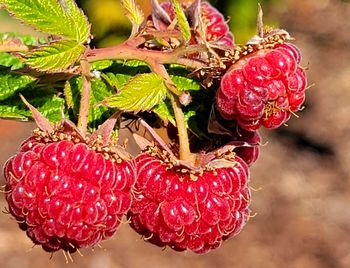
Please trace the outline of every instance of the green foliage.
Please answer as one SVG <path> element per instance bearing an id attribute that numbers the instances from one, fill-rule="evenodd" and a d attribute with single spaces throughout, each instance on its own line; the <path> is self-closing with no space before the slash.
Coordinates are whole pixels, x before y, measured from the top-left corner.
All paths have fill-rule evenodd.
<path id="1" fill-rule="evenodd" d="M 84 14 L 77 6 L 74 0 L 56 1 L 58 0 L 33 0 L 29 1 L 15 0 L 0 0 L 0 4 L 3 4 L 10 13 L 25 23 L 34 27 L 39 30 L 63 38 L 51 44 L 40 47 L 37 49 L 28 53 L 25 58 L 25 63 L 31 67 L 43 71 L 59 71 L 76 62 L 85 49 L 84 44 L 89 41 L 90 35 L 90 26 Z"/>
<path id="2" fill-rule="evenodd" d="M 14 95 L 21 90 L 25 89 L 26 87 L 35 81 L 35 79 L 29 76 L 16 74 L 4 71 L 0 71 L 0 101 L 2 101 Z"/>
<path id="3" fill-rule="evenodd" d="M 28 87 L 22 93 L 29 103 L 36 107 L 46 118 L 53 122 L 57 122 L 61 121 L 64 108 L 64 99 L 57 96 L 57 92 L 52 89 L 46 88 Z M 15 94 L 9 98 L 3 101 L 0 101 L 0 118 L 7 119 L 16 119 L 20 120 L 27 121 L 31 118 L 31 113 L 22 101 L 19 96 Z"/>
<path id="4" fill-rule="evenodd" d="M 65 0 L 65 4 L 60 4 L 60 2 L 56 0 L 33 0 L 29 1 L 17 0 L 0 0 L 0 4 L 3 4 L 10 13 L 17 18 L 43 32 L 63 37 L 68 39 L 77 41 L 79 43 L 83 43 L 90 37 L 90 27 L 88 22 L 82 11 L 77 6 L 73 0 Z"/>
<path id="5" fill-rule="evenodd" d="M 86 49 L 83 45 L 70 40 L 62 40 L 51 44 L 50 46 L 44 46 L 32 51 L 26 55 L 25 61 L 30 67 L 44 71 L 58 71 L 63 69 L 67 67 L 78 60 L 78 59 L 84 51 Z"/>
<path id="6" fill-rule="evenodd" d="M 182 10 L 181 3 L 177 0 L 172 0 L 176 14 L 177 19 L 179 27 L 186 42 L 187 42 L 190 40 L 191 36 L 191 30 L 187 19 L 183 9 Z"/>
<path id="7" fill-rule="evenodd" d="M 128 83 L 121 88 L 119 93 L 108 98 L 103 101 L 103 104 L 109 107 L 117 108 L 121 109 L 125 111 L 130 111 L 137 112 L 149 110 L 161 102 L 165 98 L 167 93 L 167 89 L 162 77 L 156 74 L 152 73 L 138 75 L 128 81 Z"/>
<path id="8" fill-rule="evenodd" d="M 184 76 L 176 75 L 169 75 L 176 86 L 180 91 L 196 91 L 201 89 L 200 83 L 196 80 Z"/>

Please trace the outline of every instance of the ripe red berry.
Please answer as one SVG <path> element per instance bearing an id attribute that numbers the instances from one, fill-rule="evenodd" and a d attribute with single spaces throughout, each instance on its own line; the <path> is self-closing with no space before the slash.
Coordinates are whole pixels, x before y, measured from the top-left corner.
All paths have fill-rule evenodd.
<path id="1" fill-rule="evenodd" d="M 181 251 L 188 249 L 196 253 L 205 253 L 220 246 L 223 241 L 239 233 L 248 220 L 250 197 L 250 191 L 248 187 L 248 180 L 249 176 L 248 167 L 244 161 L 233 154 L 229 160 L 225 160 L 228 167 L 203 169 L 201 173 L 193 174 L 187 169 L 177 168 L 171 165 L 166 157 L 149 153 L 143 153 L 135 159 L 138 172 L 133 203 L 128 215 L 131 221 L 131 227 L 144 236 L 147 241 L 160 247 L 169 246 L 174 250 Z M 215 159 L 212 163 L 219 160 Z"/>
<path id="2" fill-rule="evenodd" d="M 206 2 L 201 2 L 200 8 L 202 21 L 205 27 L 205 41 L 212 42 L 218 45 L 223 45 L 229 47 L 234 47 L 234 39 L 233 35 L 230 31 L 226 21 L 222 14 L 214 7 L 210 3 Z M 164 2 L 160 5 L 167 13 L 172 20 L 175 20 L 176 14 L 171 2 Z M 195 35 L 191 38 L 192 43 L 196 43 Z M 183 7 L 186 8 L 190 6 L 188 3 L 183 3 Z"/>
<path id="3" fill-rule="evenodd" d="M 300 52 L 294 45 L 287 43 L 277 45 L 272 48 L 267 48 L 259 50 L 242 57 L 232 65 L 232 66 L 222 78 L 216 99 L 217 107 L 222 117 L 228 120 L 237 120 L 240 126 L 248 130 L 255 130 L 263 126 L 267 128 L 276 128 L 280 126 L 289 119 L 291 114 L 299 110 L 305 99 L 305 92 L 307 84 L 305 72 L 298 65 L 301 59 Z"/>
<path id="4" fill-rule="evenodd" d="M 103 148 L 93 149 L 84 142 L 73 135 L 64 133 L 54 133 L 49 136 L 45 133 L 38 131 L 21 145 L 19 152 L 5 163 L 4 171 L 6 186 L 6 198 L 10 212 L 18 222 L 22 230 L 24 230 L 34 243 L 42 246 L 45 251 L 52 252 L 61 249 L 72 252 L 79 248 L 90 247 L 113 235 L 120 223 L 122 215 L 129 209 L 131 202 L 130 190 L 134 181 L 133 169 L 130 163 L 121 159 L 115 154 Z"/>

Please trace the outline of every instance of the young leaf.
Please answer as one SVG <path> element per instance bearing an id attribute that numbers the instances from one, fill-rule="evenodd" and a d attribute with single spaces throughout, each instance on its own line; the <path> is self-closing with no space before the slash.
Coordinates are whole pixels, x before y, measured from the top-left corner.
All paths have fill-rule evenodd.
<path id="1" fill-rule="evenodd" d="M 33 0 L 29 1 L 17 0 L 0 0 L 0 4 L 3 4 L 8 11 L 14 16 L 21 20 L 25 23 L 32 26 L 41 31 L 47 33 L 59 36 L 82 43 L 88 40 L 90 33 L 90 27 L 88 22 L 82 11 L 77 6 L 73 0 L 65 0 L 64 5 L 62 5 L 56 0 Z"/>
<path id="2" fill-rule="evenodd" d="M 121 2 L 126 12 L 126 16 L 129 18 L 133 25 L 138 26 L 140 26 L 142 23 L 144 19 L 144 16 L 142 11 L 139 6 L 135 3 L 135 0 L 122 0 Z"/>
<path id="3" fill-rule="evenodd" d="M 191 36 L 191 31 L 190 26 L 187 19 L 183 9 L 182 10 L 181 3 L 177 0 L 172 0 L 176 14 L 177 19 L 179 27 L 186 42 L 187 42 L 190 40 Z"/>
<path id="4" fill-rule="evenodd" d="M 35 69 L 38 69 L 42 71 L 47 71 L 52 72 L 61 70 L 76 62 L 81 55 L 85 51 L 85 46 L 74 41 L 68 40 L 61 40 L 53 43 L 49 46 L 44 46 L 27 54 L 25 60 L 26 64 Z"/>
<path id="5" fill-rule="evenodd" d="M 28 86 L 35 81 L 35 79 L 29 76 L 11 73 L 10 72 L 0 71 L 0 101 L 4 100 L 14 95 L 21 90 L 25 89 Z"/>
<path id="6" fill-rule="evenodd" d="M 126 85 L 121 88 L 121 92 L 108 98 L 103 101 L 103 104 L 109 107 L 117 108 L 126 111 L 131 111 L 136 112 L 145 111 L 150 109 L 161 102 L 166 97 L 167 89 L 162 77 L 156 74 L 152 73 L 147 73 L 138 75 L 129 81 Z"/>

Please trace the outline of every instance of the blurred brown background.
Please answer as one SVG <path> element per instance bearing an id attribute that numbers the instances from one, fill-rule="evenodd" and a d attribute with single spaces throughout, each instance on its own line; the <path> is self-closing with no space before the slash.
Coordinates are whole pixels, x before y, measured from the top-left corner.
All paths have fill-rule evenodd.
<path id="1" fill-rule="evenodd" d="M 299 117 L 289 121 L 289 126 L 273 132 L 263 131 L 263 140 L 268 143 L 262 147 L 261 157 L 251 170 L 252 187 L 260 190 L 253 192 L 252 210 L 258 214 L 251 219 L 240 235 L 226 242 L 217 250 L 205 255 L 195 255 L 191 253 L 177 253 L 167 249 L 163 251 L 159 248 L 144 242 L 124 223 L 112 240 L 102 243 L 103 249 L 83 250 L 84 257 L 74 254 L 74 263 L 66 264 L 62 253 L 55 253 L 52 258 L 38 247 L 33 248 L 31 243 L 8 215 L 0 214 L 0 259 L 2 268 L 81 267 L 103 268 L 118 267 L 220 267 L 249 268 L 261 267 L 272 268 L 288 267 L 303 268 L 343 268 L 350 267 L 350 66 L 350 2 L 338 0 L 294 0 L 274 1 L 261 1 L 265 11 L 265 21 L 286 29 L 296 38 L 296 44 L 303 50 L 303 65 L 309 68 L 308 75 L 310 84 L 316 84 L 307 93 L 306 107 Z M 95 44 L 100 46 L 120 42 L 122 36 L 128 34 L 129 24 L 123 17 L 117 0 L 79 1 L 94 25 Z M 230 16 L 232 29 L 238 42 L 244 42 L 254 31 L 256 1 L 241 0 L 221 1 L 212 1 L 226 16 Z M 12 122 L 1 120 L 0 125 L 1 149 L 0 160 L 1 164 L 14 153 L 22 140 L 31 133 L 33 125 L 29 123 Z M 27 29 L 10 19 L 3 12 L 0 16 L 0 31 L 16 31 L 29 33 Z M 4 198 L 1 194 L 0 207 L 5 208 Z M 148 1 L 138 1 L 146 8 Z"/>

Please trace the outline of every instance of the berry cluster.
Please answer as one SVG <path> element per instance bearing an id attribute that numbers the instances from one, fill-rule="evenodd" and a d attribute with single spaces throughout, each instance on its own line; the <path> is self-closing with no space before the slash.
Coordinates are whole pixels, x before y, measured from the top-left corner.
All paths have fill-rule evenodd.
<path id="1" fill-rule="evenodd" d="M 177 251 L 191 250 L 196 253 L 205 253 L 220 246 L 224 241 L 240 232 L 249 219 L 251 196 L 249 185 L 249 169 L 258 158 L 261 139 L 258 131 L 260 127 L 276 128 L 287 122 L 290 116 L 301 108 L 304 101 L 307 84 L 305 71 L 300 67 L 301 57 L 299 49 L 289 42 L 288 33 L 281 30 L 272 30 L 254 38 L 245 46 L 237 46 L 222 14 L 207 2 L 195 1 L 190 4 L 183 4 L 183 18 L 187 18 L 192 36 L 186 39 L 181 36 L 181 26 L 176 24 L 177 15 L 172 3 L 153 0 L 154 10 L 141 25 L 134 25 L 132 39 L 121 45 L 124 50 L 108 49 L 94 50 L 85 54 L 80 66 L 83 86 L 77 127 L 67 119 L 57 126 L 51 123 L 31 105 L 23 100 L 31 111 L 39 129 L 21 145 L 18 153 L 7 161 L 4 167 L 5 195 L 9 210 L 30 239 L 49 253 L 62 249 L 72 253 L 80 248 L 91 247 L 113 235 L 121 222 L 123 215 L 127 215 L 131 227 L 147 241 L 160 247 L 167 246 Z M 141 152 L 133 158 L 115 140 L 111 141 L 111 135 L 119 118 L 133 107 L 121 108 L 96 130 L 88 129 L 89 98 L 83 94 L 91 94 L 91 76 L 87 58 L 95 57 L 101 59 L 122 55 L 125 50 L 129 53 L 127 59 L 135 59 L 132 53 L 140 56 L 167 87 L 155 97 L 154 106 L 167 99 L 172 105 L 167 114 L 170 118 L 173 113 L 176 124 L 176 138 L 169 134 L 170 146 L 166 144 L 146 122 L 144 126 L 153 137 L 153 143 L 143 140 L 140 144 Z M 189 136 L 190 122 L 186 122 L 180 97 L 187 97 L 186 105 L 193 105 L 190 93 L 177 90 L 167 69 L 171 64 L 187 64 L 195 69 L 189 76 L 214 82 L 199 92 L 211 100 L 200 104 L 206 107 L 203 134 L 205 141 L 195 144 L 199 149 L 194 154 L 192 138 L 202 139 L 197 135 Z M 135 110 L 140 116 L 137 122 L 144 122 L 142 111 L 152 111 L 152 107 Z M 147 97 L 141 94 L 142 99 L 134 102 L 143 103 Z M 168 130 L 175 127 L 168 122 Z M 127 88 L 129 98 L 132 91 Z M 161 32 L 158 38 L 154 32 Z M 213 107 L 209 116 L 207 110 Z M 136 119 L 134 114 L 128 120 Z M 173 53 L 176 49 L 182 53 Z M 146 80 L 148 85 L 154 82 Z"/>

